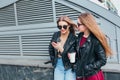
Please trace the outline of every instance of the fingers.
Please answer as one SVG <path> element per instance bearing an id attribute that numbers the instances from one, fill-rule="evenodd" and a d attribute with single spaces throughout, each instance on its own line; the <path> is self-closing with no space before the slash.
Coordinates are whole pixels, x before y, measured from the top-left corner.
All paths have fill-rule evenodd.
<path id="1" fill-rule="evenodd" d="M 54 48 L 58 50 L 59 48 L 58 44 L 54 42 L 51 43 Z"/>
<path id="2" fill-rule="evenodd" d="M 70 53 L 68 53 L 68 58 L 70 58 L 70 54 L 69 56 Z"/>
<path id="3" fill-rule="evenodd" d="M 60 46 L 62 45 L 58 42 L 56 43 L 54 42 L 50 43 L 54 46 Z"/>
<path id="4" fill-rule="evenodd" d="M 52 46 L 57 46 L 57 43 L 53 42 L 52 43 L 51 42 Z"/>
<path id="5" fill-rule="evenodd" d="M 52 42 L 52 44 L 51 42 L 52 46 L 58 50 L 60 50 L 62 52 L 64 50 L 62 46 L 61 47 L 61 43 L 57 42 L 58 43 Z"/>

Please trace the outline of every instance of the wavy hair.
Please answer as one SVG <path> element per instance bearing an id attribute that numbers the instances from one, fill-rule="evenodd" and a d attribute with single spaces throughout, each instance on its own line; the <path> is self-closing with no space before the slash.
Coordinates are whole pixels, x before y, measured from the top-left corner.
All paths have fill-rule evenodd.
<path id="1" fill-rule="evenodd" d="M 81 23 L 85 25 L 94 36 L 99 40 L 103 47 L 105 51 L 106 55 L 106 56 L 110 56 L 112 53 L 112 51 L 107 42 L 107 39 L 105 35 L 101 30 L 98 25 L 92 14 L 88 13 L 81 13 L 79 17 L 78 18 L 81 22 Z"/>

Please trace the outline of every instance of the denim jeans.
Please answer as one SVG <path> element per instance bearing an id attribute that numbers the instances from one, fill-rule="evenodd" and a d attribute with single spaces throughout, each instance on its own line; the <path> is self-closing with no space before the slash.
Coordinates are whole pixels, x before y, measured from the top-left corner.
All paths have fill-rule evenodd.
<path id="1" fill-rule="evenodd" d="M 63 65 L 62 59 L 60 58 L 58 58 L 57 64 L 55 69 L 54 72 L 54 80 L 76 80 L 76 77 L 75 72 L 72 72 L 72 69 L 65 70 L 64 66 Z"/>

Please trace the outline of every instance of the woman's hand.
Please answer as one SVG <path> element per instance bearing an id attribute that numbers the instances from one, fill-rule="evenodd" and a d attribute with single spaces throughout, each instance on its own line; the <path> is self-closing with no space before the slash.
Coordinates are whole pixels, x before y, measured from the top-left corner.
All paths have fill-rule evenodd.
<path id="1" fill-rule="evenodd" d="M 51 43 L 54 48 L 61 52 L 65 51 L 64 50 L 63 47 L 62 47 L 60 42 L 54 43 L 56 42 L 53 42 Z"/>
<path id="2" fill-rule="evenodd" d="M 68 57 L 70 60 L 70 53 L 68 53 Z"/>

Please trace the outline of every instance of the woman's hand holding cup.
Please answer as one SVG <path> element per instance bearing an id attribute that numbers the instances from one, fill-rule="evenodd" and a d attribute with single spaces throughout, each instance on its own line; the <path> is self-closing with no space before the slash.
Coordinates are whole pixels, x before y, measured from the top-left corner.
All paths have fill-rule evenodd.
<path id="1" fill-rule="evenodd" d="M 71 63 L 75 63 L 75 58 L 76 52 L 70 52 L 72 53 L 68 53 L 68 58 L 69 58 Z"/>

